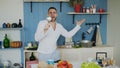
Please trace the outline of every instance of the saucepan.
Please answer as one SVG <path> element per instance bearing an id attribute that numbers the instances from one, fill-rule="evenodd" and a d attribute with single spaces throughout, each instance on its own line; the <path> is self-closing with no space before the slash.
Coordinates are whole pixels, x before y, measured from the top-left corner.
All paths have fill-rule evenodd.
<path id="1" fill-rule="evenodd" d="M 80 43 L 81 46 L 84 47 L 92 47 L 92 46 L 94 42 L 94 41 L 85 40 L 81 40 Z"/>

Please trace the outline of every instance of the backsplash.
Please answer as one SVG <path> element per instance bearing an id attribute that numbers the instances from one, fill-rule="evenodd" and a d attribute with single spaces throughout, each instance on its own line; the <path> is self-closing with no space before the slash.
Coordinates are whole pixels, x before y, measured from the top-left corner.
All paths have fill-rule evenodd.
<path id="1" fill-rule="evenodd" d="M 30 2 L 25 2 L 24 5 L 24 19 L 25 35 L 25 41 L 26 43 L 30 41 L 34 41 L 34 34 L 36 30 L 37 26 L 39 22 L 40 21 L 46 19 L 48 8 L 52 6 L 57 8 L 58 13 L 57 22 L 63 25 L 63 27 L 67 29 L 69 31 L 74 28 L 76 24 L 74 24 L 73 23 L 73 15 L 66 14 L 69 12 L 73 12 L 74 10 L 72 6 L 71 8 L 67 2 L 62 2 L 61 12 L 60 9 L 60 2 L 34 2 L 31 4 Z M 86 18 L 86 20 L 84 24 L 82 24 L 82 26 L 80 27 L 82 27 L 75 35 L 74 37 L 73 35 L 73 41 L 76 42 L 81 40 L 82 38 L 82 33 L 85 32 L 85 39 L 90 40 L 93 34 L 94 30 L 89 34 L 86 32 L 91 26 L 91 25 L 84 25 L 87 23 L 98 23 L 100 20 L 100 15 L 86 15 L 82 14 L 84 15 L 75 15 L 74 22 L 75 23 L 76 20 L 80 20 L 84 18 Z M 84 8 L 85 7 L 90 7 L 92 3 L 93 4 L 96 4 L 97 8 L 98 11 L 99 8 L 103 8 L 106 12 L 107 10 L 107 0 L 85 0 Z M 102 15 L 101 17 L 101 21 L 100 28 L 103 44 L 106 44 L 106 40 L 107 26 L 107 15 Z M 58 41 L 58 45 L 64 45 L 65 38 L 61 36 Z M 93 24 L 92 28 L 93 26 L 93 30 L 95 27 Z M 30 6 L 32 5 L 32 8 Z M 32 9 L 32 13 L 31 10 L 31 8 Z"/>

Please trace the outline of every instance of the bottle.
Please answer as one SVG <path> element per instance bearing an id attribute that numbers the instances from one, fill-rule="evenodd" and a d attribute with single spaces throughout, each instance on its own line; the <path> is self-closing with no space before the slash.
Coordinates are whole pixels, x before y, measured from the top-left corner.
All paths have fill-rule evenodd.
<path id="1" fill-rule="evenodd" d="M 22 28 L 22 23 L 20 18 L 19 21 L 18 28 Z"/>
<path id="2" fill-rule="evenodd" d="M 83 7 L 82 12 L 85 13 L 86 11 L 85 7 Z"/>
<path id="3" fill-rule="evenodd" d="M 7 27 L 7 24 L 5 23 L 3 23 L 2 27 L 5 28 Z"/>
<path id="4" fill-rule="evenodd" d="M 3 44 L 4 48 L 9 48 L 10 46 L 10 41 L 7 36 L 7 35 L 6 33 L 3 41 Z"/>
<path id="5" fill-rule="evenodd" d="M 33 52 L 32 52 L 30 57 L 29 60 L 32 61 L 36 60 L 36 59 Z"/>

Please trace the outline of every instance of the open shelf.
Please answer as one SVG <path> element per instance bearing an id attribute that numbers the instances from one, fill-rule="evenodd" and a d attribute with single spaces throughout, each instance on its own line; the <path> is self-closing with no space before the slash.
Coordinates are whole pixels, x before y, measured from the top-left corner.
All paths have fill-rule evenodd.
<path id="1" fill-rule="evenodd" d="M 77 15 L 100 15 L 100 20 L 98 24 L 102 23 L 101 22 L 101 16 L 104 15 L 108 15 L 110 13 L 106 12 L 100 13 L 99 12 L 93 13 L 80 13 L 82 12 L 79 13 L 73 12 L 69 12 L 66 14 L 73 15 L 73 25 L 74 23 L 74 16 Z"/>
<path id="2" fill-rule="evenodd" d="M 68 2 L 70 0 L 24 0 L 24 2 Z"/>
<path id="3" fill-rule="evenodd" d="M 98 13 L 100 12 L 92 13 L 82 13 L 70 12 L 66 13 L 69 14 L 82 14 L 91 15 L 102 14 L 110 14 L 108 12 Z"/>
<path id="4" fill-rule="evenodd" d="M 0 28 L 0 30 L 22 30 L 24 28 Z"/>
<path id="5" fill-rule="evenodd" d="M 21 47 L 19 48 L 0 48 L 0 50 L 10 50 L 17 49 L 21 49 Z"/>

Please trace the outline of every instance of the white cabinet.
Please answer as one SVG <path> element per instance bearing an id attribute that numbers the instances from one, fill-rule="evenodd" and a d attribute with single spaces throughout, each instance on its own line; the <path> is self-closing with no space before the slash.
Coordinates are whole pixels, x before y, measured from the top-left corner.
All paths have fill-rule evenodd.
<path id="1" fill-rule="evenodd" d="M 38 54 L 36 50 L 24 50 L 24 68 L 28 68 L 25 66 L 27 66 L 26 62 L 30 60 L 29 59 L 31 55 L 32 51 L 34 53 L 34 57 L 35 55 L 37 62 L 38 60 Z M 34 62 L 33 60 L 34 64 L 36 61 Z"/>
<path id="2" fill-rule="evenodd" d="M 113 47 L 93 47 L 91 48 L 69 48 L 71 49 L 61 48 L 59 49 L 61 54 L 61 58 L 62 60 L 75 61 L 86 61 L 89 57 L 92 58 L 96 59 L 96 52 L 106 52 L 107 53 L 107 57 L 110 58 L 114 57 L 113 56 Z"/>

